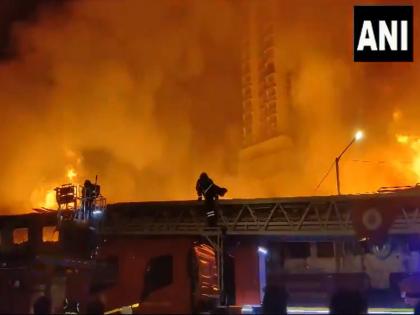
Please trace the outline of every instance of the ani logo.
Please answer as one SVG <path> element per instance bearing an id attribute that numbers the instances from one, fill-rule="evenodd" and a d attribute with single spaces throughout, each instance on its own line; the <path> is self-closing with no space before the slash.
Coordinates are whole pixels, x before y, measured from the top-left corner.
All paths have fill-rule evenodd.
<path id="1" fill-rule="evenodd" d="M 354 61 L 413 61 L 413 6 L 354 6 Z"/>

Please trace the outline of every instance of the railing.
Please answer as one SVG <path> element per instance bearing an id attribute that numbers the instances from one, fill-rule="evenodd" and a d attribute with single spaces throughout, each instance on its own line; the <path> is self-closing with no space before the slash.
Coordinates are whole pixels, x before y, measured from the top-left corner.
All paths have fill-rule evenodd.
<path id="1" fill-rule="evenodd" d="M 56 198 L 58 206 L 58 221 L 59 225 L 63 220 L 72 220 L 84 222 L 90 222 L 97 217 L 102 216 L 106 208 L 106 200 L 101 194 L 90 197 L 85 197 L 83 193 L 83 187 L 70 184 L 66 184 L 56 188 Z"/>
<path id="2" fill-rule="evenodd" d="M 222 230 L 227 234 L 236 235 L 273 235 L 296 236 L 349 236 L 355 234 L 352 224 L 352 210 L 356 201 L 368 199 L 379 200 L 383 198 L 393 198 L 403 196 L 409 196 L 420 197 L 417 192 L 404 193 L 337 196 L 270 199 L 236 200 L 221 200 L 218 205 L 218 211 L 219 215 L 217 228 L 207 228 L 205 222 L 204 203 L 196 201 L 169 202 L 129 203 L 112 204 L 108 206 L 102 232 L 103 234 L 207 234 Z M 404 208 L 403 204 L 395 210 L 399 212 L 389 232 L 393 234 L 420 233 L 420 224 L 419 207 Z"/>

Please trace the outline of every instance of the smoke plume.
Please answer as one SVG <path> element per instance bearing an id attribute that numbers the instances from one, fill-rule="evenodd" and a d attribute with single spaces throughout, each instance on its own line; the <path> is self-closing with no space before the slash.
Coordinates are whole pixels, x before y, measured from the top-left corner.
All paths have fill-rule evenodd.
<path id="1" fill-rule="evenodd" d="M 277 50 L 279 73 L 292 72 L 291 109 L 288 121 L 293 146 L 287 153 L 294 157 L 291 165 L 272 165 L 278 176 L 264 181 L 258 173 L 245 176 L 238 171 L 241 136 L 241 82 L 240 63 L 241 39 L 245 25 L 243 2 L 218 0 L 152 1 L 125 0 L 111 1 L 63 1 L 59 6 L 40 8 L 34 21 L 14 23 L 11 43 L 16 51 L 16 57 L 0 62 L 0 133 L 1 162 L 0 205 L 5 210 L 24 211 L 31 207 L 43 204 L 50 189 L 69 180 L 68 171 L 75 171 L 74 181 L 81 183 L 86 178 L 94 179 L 97 174 L 109 201 L 194 198 L 195 178 L 203 169 L 228 188 L 230 197 L 333 193 L 335 188 L 332 173 L 316 192 L 316 186 L 336 156 L 352 138 L 355 129 L 362 128 L 367 138 L 351 148 L 342 161 L 342 190 L 351 193 L 374 190 L 380 186 L 415 183 L 420 177 L 420 138 L 418 94 L 419 74 L 417 41 L 419 14 L 415 9 L 414 62 L 406 64 L 380 63 L 354 63 L 352 55 L 353 29 L 353 5 L 361 3 L 349 0 L 337 1 L 329 0 L 267 1 L 275 11 L 281 43 Z"/>

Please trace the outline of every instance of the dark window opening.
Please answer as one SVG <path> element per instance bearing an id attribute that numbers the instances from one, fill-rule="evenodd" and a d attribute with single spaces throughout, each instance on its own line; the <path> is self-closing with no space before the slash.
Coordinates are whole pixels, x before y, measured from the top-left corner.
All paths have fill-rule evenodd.
<path id="1" fill-rule="evenodd" d="M 316 244 L 317 248 L 317 257 L 322 258 L 329 258 L 334 257 L 334 243 L 332 242 L 320 242 Z"/>
<path id="2" fill-rule="evenodd" d="M 291 258 L 301 258 L 299 259 L 308 258 L 310 255 L 310 244 L 305 242 L 290 242 L 292 243 L 288 243 L 284 244 L 285 248 L 285 253 L 286 257 Z"/>

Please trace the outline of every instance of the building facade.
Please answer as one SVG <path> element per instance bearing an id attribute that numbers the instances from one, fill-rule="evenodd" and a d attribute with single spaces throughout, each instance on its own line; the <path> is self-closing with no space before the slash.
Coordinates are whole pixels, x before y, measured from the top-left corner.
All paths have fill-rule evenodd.
<path id="1" fill-rule="evenodd" d="M 262 181 L 257 185 L 270 187 L 274 184 L 276 175 L 285 175 L 293 162 L 292 156 L 293 146 L 292 95 L 294 71 L 281 57 L 281 50 L 288 48 L 282 43 L 277 21 L 281 17 L 277 16 L 276 3 L 269 1 L 250 1 L 245 3 L 244 18 L 244 28 L 242 46 L 242 58 L 241 62 L 242 72 L 242 149 L 240 155 L 240 172 L 241 176 L 256 178 Z M 269 188 L 266 193 L 277 193 L 277 191 Z"/>

